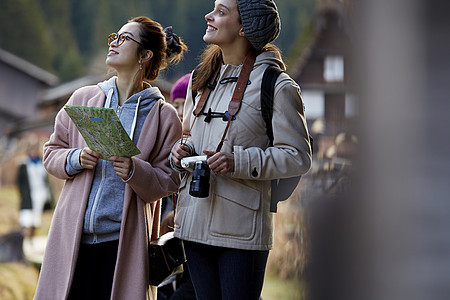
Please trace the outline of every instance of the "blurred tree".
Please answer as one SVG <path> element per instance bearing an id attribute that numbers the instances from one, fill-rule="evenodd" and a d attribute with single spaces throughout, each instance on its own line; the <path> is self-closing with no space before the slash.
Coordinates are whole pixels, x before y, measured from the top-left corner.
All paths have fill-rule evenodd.
<path id="1" fill-rule="evenodd" d="M 54 71 L 52 63 L 55 53 L 53 46 L 53 42 L 47 30 L 47 24 L 39 2 L 32 0 L 3 0 L 0 12 L 0 26 L 1 30 L 0 39 L 0 47 L 16 55 L 37 65 L 42 68 L 50 71 Z"/>
<path id="2" fill-rule="evenodd" d="M 71 24 L 70 23 L 70 11 L 69 0 L 40 0 L 41 7 L 45 16 L 48 34 L 50 35 L 52 45 L 54 52 L 54 56 L 52 59 L 52 64 L 53 68 L 60 77 L 61 81 L 73 78 L 82 74 L 84 70 L 84 66 L 82 57 L 77 45 Z"/>
<path id="3" fill-rule="evenodd" d="M 281 25 L 282 27 L 280 35 L 275 42 L 282 50 L 284 55 L 286 55 L 293 49 L 298 38 L 308 25 L 314 14 L 317 0 L 276 0 L 281 20 Z"/>
<path id="4" fill-rule="evenodd" d="M 133 17 L 143 15 L 148 16 L 161 23 L 164 27 L 172 25 L 175 33 L 182 37 L 188 46 L 189 51 L 179 65 L 172 67 L 167 71 L 162 73 L 162 77 L 173 78 L 192 70 L 198 64 L 198 57 L 205 46 L 202 38 L 206 28 L 205 15 L 213 9 L 215 1 L 193 0 L 188 1 L 182 0 L 152 0 L 130 0 L 126 1 L 110 0 L 3 0 L 0 12 L 0 27 L 2 31 L 0 38 L 0 47 L 5 49 L 43 68 L 56 73 L 63 80 L 73 79 L 88 71 L 92 70 L 91 65 L 98 65 L 100 59 L 104 60 L 106 53 L 106 39 L 109 33 L 116 31 L 128 20 Z M 295 42 L 313 15 L 317 0 L 276 0 L 280 13 L 282 24 L 281 34 L 275 42 L 282 50 L 285 56 L 291 51 Z"/>

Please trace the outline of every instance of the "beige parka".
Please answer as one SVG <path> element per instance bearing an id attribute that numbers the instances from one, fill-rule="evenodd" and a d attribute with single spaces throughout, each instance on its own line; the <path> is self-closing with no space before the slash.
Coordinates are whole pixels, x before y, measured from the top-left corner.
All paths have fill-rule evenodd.
<path id="1" fill-rule="evenodd" d="M 266 126 L 262 117 L 260 100 L 262 76 L 265 70 L 271 64 L 281 67 L 282 63 L 273 52 L 263 52 L 257 56 L 249 81 L 243 97 L 240 110 L 232 122 L 221 151 L 234 153 L 235 165 L 233 174 L 217 175 L 211 172 L 210 181 L 210 193 L 208 198 L 196 198 L 189 195 L 189 188 L 192 173 L 188 172 L 182 179 L 175 221 L 175 235 L 185 240 L 216 246 L 254 250 L 270 250 L 273 245 L 273 215 L 270 211 L 270 180 L 298 176 L 307 172 L 311 164 L 311 149 L 300 88 L 285 72 L 280 75 L 275 85 L 272 126 L 274 135 L 273 147 L 268 147 L 269 141 L 266 131 Z M 199 156 L 205 150 L 215 151 L 225 130 L 226 122 L 219 118 L 214 118 L 208 123 L 204 121 L 205 116 L 201 116 L 196 120 L 191 132 L 190 140 Z M 205 104 L 204 113 L 210 109 L 214 112 L 226 112 L 236 84 L 237 83 L 224 78 L 238 77 L 242 66 L 222 65 L 215 89 L 211 91 L 209 98 Z M 189 92 L 185 104 L 183 131 L 189 130 L 194 119 L 193 112 L 195 105 Z M 201 97 L 200 91 L 196 97 L 195 104 Z"/>

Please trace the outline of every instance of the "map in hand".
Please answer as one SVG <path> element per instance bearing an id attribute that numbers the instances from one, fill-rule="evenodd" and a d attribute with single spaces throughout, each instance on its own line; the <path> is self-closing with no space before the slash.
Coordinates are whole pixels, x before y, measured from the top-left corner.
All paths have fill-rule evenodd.
<path id="1" fill-rule="evenodd" d="M 89 148 L 97 152 L 102 155 L 103 159 L 107 160 L 111 156 L 131 157 L 140 153 L 140 151 L 130 138 L 121 123 L 118 116 L 112 108 L 75 106 L 65 106 L 64 108 L 67 113 L 74 123 L 85 140 Z"/>

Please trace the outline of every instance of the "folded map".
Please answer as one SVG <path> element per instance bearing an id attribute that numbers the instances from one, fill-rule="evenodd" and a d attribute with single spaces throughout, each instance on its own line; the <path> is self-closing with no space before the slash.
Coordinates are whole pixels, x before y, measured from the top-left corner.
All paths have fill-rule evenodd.
<path id="1" fill-rule="evenodd" d="M 119 119 L 115 111 L 111 108 L 95 107 L 73 106 L 64 106 L 65 110 L 76 126 L 86 142 L 89 148 L 102 155 L 103 159 L 107 160 L 111 156 L 131 157 L 140 153 L 140 151 L 130 138 Z"/>

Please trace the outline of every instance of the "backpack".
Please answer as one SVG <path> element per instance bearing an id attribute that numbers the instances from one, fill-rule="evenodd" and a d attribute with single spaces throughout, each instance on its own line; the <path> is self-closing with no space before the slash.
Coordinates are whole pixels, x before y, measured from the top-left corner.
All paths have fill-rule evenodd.
<path id="1" fill-rule="evenodd" d="M 273 146 L 273 131 L 272 127 L 273 103 L 275 84 L 279 76 L 283 71 L 275 66 L 271 65 L 265 70 L 261 85 L 261 104 L 262 116 L 266 125 L 266 132 L 269 139 L 269 146 Z M 270 212 L 277 212 L 277 206 L 278 202 L 286 200 L 289 198 L 297 186 L 302 176 L 297 176 L 289 178 L 275 179 L 271 181 L 271 193 Z M 313 143 L 313 139 L 311 135 L 309 135 L 309 140 L 312 148 Z"/>
<path id="2" fill-rule="evenodd" d="M 261 84 L 261 113 L 266 126 L 266 133 L 269 139 L 269 146 L 273 146 L 273 130 L 272 125 L 273 107 L 273 103 L 275 84 L 279 75 L 284 71 L 274 65 L 270 65 L 264 72 Z M 277 212 L 277 206 L 278 202 L 286 200 L 289 198 L 297 186 L 301 176 L 297 176 L 289 178 L 275 179 L 271 181 L 271 193 L 270 212 Z M 311 135 L 309 135 L 309 140 L 312 148 L 313 143 L 313 139 Z M 192 91 L 192 98 L 195 102 L 196 91 Z M 194 70 L 193 77 L 195 74 L 196 70 Z"/>

